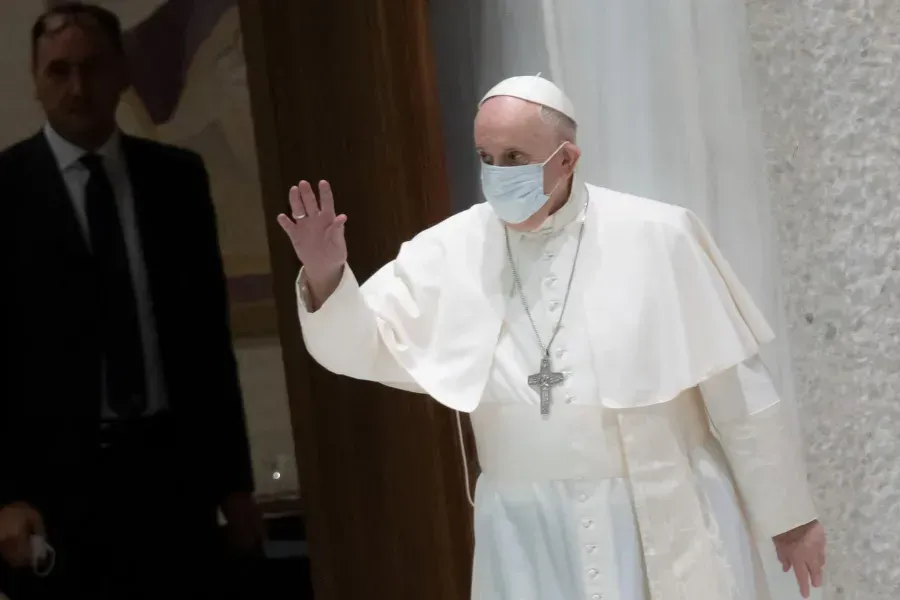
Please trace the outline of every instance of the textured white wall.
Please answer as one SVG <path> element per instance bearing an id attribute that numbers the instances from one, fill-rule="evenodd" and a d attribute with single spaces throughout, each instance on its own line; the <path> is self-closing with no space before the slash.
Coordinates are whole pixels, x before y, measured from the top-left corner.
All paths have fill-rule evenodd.
<path id="1" fill-rule="evenodd" d="M 786 293 L 798 392 L 806 429 L 811 474 L 830 535 L 831 550 L 827 599 L 896 600 L 900 597 L 900 284 L 900 205 L 896 197 L 900 182 L 900 4 L 897 0 L 748 0 L 750 28 L 760 69 L 766 140 L 786 281 Z"/>

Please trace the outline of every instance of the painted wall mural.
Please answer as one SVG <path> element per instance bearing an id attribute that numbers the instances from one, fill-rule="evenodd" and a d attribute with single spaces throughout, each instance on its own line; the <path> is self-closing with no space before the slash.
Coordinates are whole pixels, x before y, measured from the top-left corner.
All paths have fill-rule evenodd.
<path id="1" fill-rule="evenodd" d="M 236 0 L 97 0 L 96 4 L 114 11 L 122 21 L 133 86 L 126 94 L 119 112 L 119 122 L 126 132 L 192 149 L 203 155 L 209 172 L 218 215 L 220 238 L 232 302 L 232 319 L 236 337 L 267 335 L 275 332 L 275 311 L 271 288 L 270 267 L 258 177 L 257 160 L 238 9 Z"/>

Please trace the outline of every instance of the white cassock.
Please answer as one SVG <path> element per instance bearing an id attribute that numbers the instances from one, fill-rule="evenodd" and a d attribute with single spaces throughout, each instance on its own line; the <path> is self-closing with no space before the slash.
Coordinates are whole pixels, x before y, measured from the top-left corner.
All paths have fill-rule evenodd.
<path id="1" fill-rule="evenodd" d="M 788 419 L 757 353 L 773 334 L 698 220 L 687 210 L 590 186 L 576 179 L 569 202 L 534 233 L 510 233 L 511 248 L 533 318 L 543 340 L 549 339 L 562 309 L 582 222 L 586 228 L 561 328 L 551 350 L 553 370 L 564 373 L 564 382 L 553 390 L 549 418 L 540 416 L 538 393 L 527 382 L 540 366 L 542 351 L 513 284 L 501 223 L 487 204 L 475 206 L 422 233 L 402 247 L 398 257 L 360 287 L 348 266 L 337 290 L 316 312 L 309 312 L 302 282 L 298 290 L 300 319 L 309 352 L 332 372 L 427 394 L 452 409 L 471 413 L 481 470 L 475 497 L 475 551 L 472 599 L 481 600 L 782 600 L 769 594 L 756 545 L 816 518 L 797 444 L 788 434 Z"/>

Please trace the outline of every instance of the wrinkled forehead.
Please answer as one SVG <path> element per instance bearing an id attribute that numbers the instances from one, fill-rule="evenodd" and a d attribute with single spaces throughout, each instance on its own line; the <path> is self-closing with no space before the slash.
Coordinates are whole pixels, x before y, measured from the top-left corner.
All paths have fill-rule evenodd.
<path id="1" fill-rule="evenodd" d="M 489 99 L 481 105 L 475 119 L 474 133 L 476 146 L 489 151 L 500 151 L 510 148 L 516 148 L 536 152 L 553 143 L 552 129 L 541 118 L 541 109 L 539 105 L 513 97 L 499 96 Z"/>

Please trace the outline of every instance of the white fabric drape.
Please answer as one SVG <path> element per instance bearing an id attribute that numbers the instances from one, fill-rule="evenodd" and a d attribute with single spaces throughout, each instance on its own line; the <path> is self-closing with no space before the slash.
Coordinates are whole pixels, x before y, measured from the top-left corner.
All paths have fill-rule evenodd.
<path id="1" fill-rule="evenodd" d="M 477 160 L 472 149 L 472 123 L 480 97 L 495 83 L 509 76 L 541 73 L 562 87 L 574 102 L 579 124 L 579 145 L 583 151 L 581 174 L 589 183 L 687 207 L 699 215 L 710 229 L 724 253 L 776 331 L 777 341 L 765 349 L 762 357 L 791 410 L 798 430 L 777 243 L 767 184 L 754 72 L 743 0 L 483 0 L 477 1 L 429 0 L 449 171 L 457 211 L 481 201 Z M 797 585 L 781 573 L 773 573 L 773 589 Z"/>

